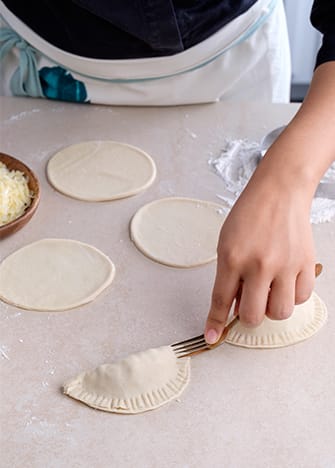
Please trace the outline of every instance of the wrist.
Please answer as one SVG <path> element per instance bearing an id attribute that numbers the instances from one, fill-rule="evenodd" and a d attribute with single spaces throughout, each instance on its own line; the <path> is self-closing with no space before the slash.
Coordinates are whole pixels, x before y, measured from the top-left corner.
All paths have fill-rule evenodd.
<path id="1" fill-rule="evenodd" d="M 244 192 L 250 196 L 251 192 L 261 199 L 266 199 L 269 203 L 273 202 L 274 205 L 278 205 L 278 201 L 280 200 L 287 205 L 291 204 L 293 199 L 297 201 L 300 207 L 305 207 L 308 212 L 319 181 L 314 175 L 293 164 L 282 164 L 275 158 L 266 157 L 260 163 Z"/>
<path id="2" fill-rule="evenodd" d="M 305 195 L 308 199 L 312 199 L 322 176 L 327 168 L 321 165 L 317 154 L 314 154 L 313 161 L 307 148 L 300 147 L 296 149 L 292 149 L 287 145 L 282 145 L 276 142 L 260 163 L 254 175 L 258 182 L 262 179 L 275 188 L 287 192 L 297 191 Z"/>

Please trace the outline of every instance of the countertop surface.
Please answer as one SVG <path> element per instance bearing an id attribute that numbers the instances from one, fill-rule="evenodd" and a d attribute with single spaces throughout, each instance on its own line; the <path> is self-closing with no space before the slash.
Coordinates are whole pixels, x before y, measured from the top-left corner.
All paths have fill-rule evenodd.
<path id="1" fill-rule="evenodd" d="M 117 467 L 166 468 L 220 468 L 335 468 L 335 294 L 335 222 L 313 225 L 318 261 L 324 264 L 324 272 L 317 281 L 316 290 L 328 307 L 329 317 L 327 325 L 310 339 L 294 346 L 271 350 L 252 350 L 226 345 L 214 351 L 193 358 L 191 382 L 180 398 L 157 410 L 137 415 L 118 415 L 94 410 L 63 395 L 60 389 L 63 383 L 80 372 L 148 348 L 171 343 L 201 333 L 206 319 L 216 263 L 188 270 L 165 267 L 145 258 L 129 240 L 128 222 L 139 207 L 157 198 L 169 196 L 184 196 L 219 202 L 218 194 L 225 195 L 225 188 L 221 179 L 211 171 L 207 161 L 214 155 L 219 155 L 226 137 L 259 140 L 269 131 L 288 122 L 298 109 L 297 105 L 217 104 L 168 108 L 127 108 L 69 104 L 22 98 L 1 98 L 1 150 L 26 162 L 36 173 L 42 185 L 41 203 L 31 222 L 16 234 L 0 241 L 0 261 L 15 250 L 35 240 L 50 237 L 76 239 L 93 245 L 109 256 L 116 265 L 116 276 L 113 284 L 91 303 L 74 310 L 50 313 L 25 311 L 0 302 L 1 336 L 0 340 L 1 390 L 1 468 Z M 57 150 L 68 145 L 90 139 L 109 139 L 129 143 L 147 151 L 155 160 L 158 170 L 157 179 L 149 189 L 136 196 L 113 202 L 91 203 L 74 200 L 55 191 L 46 181 L 45 170 L 47 161 Z"/>

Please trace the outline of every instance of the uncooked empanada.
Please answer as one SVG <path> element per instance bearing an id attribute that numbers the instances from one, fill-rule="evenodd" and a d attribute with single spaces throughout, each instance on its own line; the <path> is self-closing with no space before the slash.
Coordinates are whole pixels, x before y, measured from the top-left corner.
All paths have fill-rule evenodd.
<path id="1" fill-rule="evenodd" d="M 314 292 L 308 301 L 295 307 L 292 316 L 285 320 L 272 320 L 267 317 L 265 317 L 261 325 L 255 328 L 246 328 L 241 323 L 237 322 L 229 332 L 225 341 L 230 344 L 251 348 L 274 348 L 292 345 L 308 338 L 318 331 L 324 324 L 327 319 L 327 310 L 325 305 L 316 293 Z"/>
<path id="2" fill-rule="evenodd" d="M 82 373 L 64 385 L 63 389 L 64 393 L 73 398 L 81 401 L 91 407 L 101 410 L 120 413 L 138 413 L 154 409 L 178 397 L 186 387 L 190 379 L 190 367 L 189 358 L 178 359 L 169 345 L 133 354 L 120 361 L 110 364 L 104 364 L 94 370 Z"/>

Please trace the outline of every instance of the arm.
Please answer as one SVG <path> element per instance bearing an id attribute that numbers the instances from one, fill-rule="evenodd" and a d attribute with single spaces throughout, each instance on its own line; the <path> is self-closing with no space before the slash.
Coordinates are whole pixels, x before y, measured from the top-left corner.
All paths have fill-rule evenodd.
<path id="1" fill-rule="evenodd" d="M 274 319 L 285 319 L 291 315 L 294 305 L 306 301 L 312 292 L 314 281 L 314 266 L 315 262 L 313 238 L 309 218 L 310 206 L 317 186 L 322 176 L 335 158 L 335 60 L 321 64 L 316 70 L 307 97 L 296 115 L 286 129 L 268 151 L 228 216 L 222 228 L 218 245 L 218 263 L 210 310 L 206 325 L 206 340 L 211 343 L 215 342 L 221 334 L 234 298 L 238 299 L 240 321 L 247 326 L 256 326 L 261 323 L 265 314 Z"/>

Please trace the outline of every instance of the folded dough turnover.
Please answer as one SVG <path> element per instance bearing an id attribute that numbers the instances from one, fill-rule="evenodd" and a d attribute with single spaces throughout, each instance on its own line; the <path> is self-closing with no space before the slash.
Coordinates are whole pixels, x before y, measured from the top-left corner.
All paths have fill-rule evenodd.
<path id="1" fill-rule="evenodd" d="M 190 379 L 190 367 L 189 358 L 177 359 L 170 345 L 152 349 L 133 354 L 122 360 L 111 364 L 104 364 L 94 370 L 82 373 L 64 385 L 63 390 L 65 394 L 86 404 L 91 407 L 101 410 L 119 413 L 139 413 L 157 408 L 178 397 L 186 387 Z"/>
<path id="2" fill-rule="evenodd" d="M 290 318 L 283 320 L 272 320 L 267 317 L 265 317 L 261 325 L 255 328 L 247 328 L 238 322 L 229 332 L 225 341 L 230 344 L 251 348 L 273 348 L 286 346 L 295 344 L 310 337 L 315 333 L 323 326 L 327 319 L 327 310 L 325 305 L 315 292 L 311 296 L 309 300 L 302 304 L 295 306 L 293 313 Z"/>

